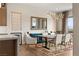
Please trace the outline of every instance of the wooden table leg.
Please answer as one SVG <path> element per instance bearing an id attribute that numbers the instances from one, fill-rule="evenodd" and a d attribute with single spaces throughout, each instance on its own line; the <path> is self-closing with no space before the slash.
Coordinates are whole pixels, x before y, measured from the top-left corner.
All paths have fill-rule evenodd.
<path id="1" fill-rule="evenodd" d="M 44 48 L 49 49 L 47 46 L 48 42 L 47 41 L 47 37 L 43 37 L 45 38 L 45 44 Z"/>

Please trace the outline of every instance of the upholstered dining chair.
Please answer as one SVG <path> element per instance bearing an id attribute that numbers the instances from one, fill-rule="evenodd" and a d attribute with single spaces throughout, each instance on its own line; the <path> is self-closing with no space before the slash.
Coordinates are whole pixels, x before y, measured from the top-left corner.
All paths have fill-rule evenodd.
<path id="1" fill-rule="evenodd" d="M 70 47 L 71 43 L 71 42 L 73 38 L 71 33 L 67 33 L 69 34 L 66 34 L 65 39 L 65 43 L 64 41 L 65 45 L 65 49 L 66 47 L 67 46 L 69 45 Z"/>
<path id="2" fill-rule="evenodd" d="M 27 34 L 25 36 L 25 43 L 27 46 L 31 45 L 35 45 L 36 48 L 37 45 L 37 38 L 33 38 L 29 36 L 31 35 Z"/>
<path id="3" fill-rule="evenodd" d="M 63 34 L 56 34 L 56 38 L 54 38 L 54 39 L 49 41 L 49 47 L 51 43 L 55 49 L 55 51 L 58 51 L 58 47 L 59 49 L 63 48 L 61 47 L 62 43 L 61 45 Z"/>

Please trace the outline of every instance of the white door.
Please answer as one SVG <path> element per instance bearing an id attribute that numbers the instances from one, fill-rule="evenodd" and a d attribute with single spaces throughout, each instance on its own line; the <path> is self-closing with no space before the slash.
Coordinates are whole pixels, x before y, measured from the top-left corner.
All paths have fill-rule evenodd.
<path id="1" fill-rule="evenodd" d="M 11 15 L 11 30 L 15 32 L 16 31 L 21 31 L 22 30 L 21 17 L 21 13 L 17 12 L 12 12 Z"/>

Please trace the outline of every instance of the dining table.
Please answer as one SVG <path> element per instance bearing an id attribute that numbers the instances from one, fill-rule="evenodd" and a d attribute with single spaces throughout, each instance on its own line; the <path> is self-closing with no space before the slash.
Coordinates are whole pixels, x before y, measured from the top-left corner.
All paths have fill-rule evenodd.
<path id="1" fill-rule="evenodd" d="M 57 36 L 55 35 L 36 35 L 37 39 L 38 38 L 40 37 L 45 39 L 45 46 L 43 46 L 44 48 L 49 49 L 47 46 L 48 44 L 48 39 L 52 39 L 52 40 Z"/>

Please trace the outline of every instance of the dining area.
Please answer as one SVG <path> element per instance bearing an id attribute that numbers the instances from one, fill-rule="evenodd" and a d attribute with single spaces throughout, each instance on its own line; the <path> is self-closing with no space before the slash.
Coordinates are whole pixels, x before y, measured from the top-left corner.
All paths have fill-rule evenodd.
<path id="1" fill-rule="evenodd" d="M 25 35 L 26 39 L 25 40 L 25 44 L 28 49 L 29 47 L 33 46 L 33 48 L 39 49 L 37 48 L 41 49 L 40 48 L 45 48 L 43 49 L 47 50 L 51 52 L 54 52 L 54 54 L 57 54 L 61 52 L 62 51 L 69 50 L 67 49 L 72 49 L 73 47 L 73 34 L 71 33 L 61 34 L 63 33 L 53 33 L 51 34 L 47 33 L 49 34 L 43 33 L 31 33 L 27 32 Z M 41 44 L 41 47 L 40 46 Z"/>

